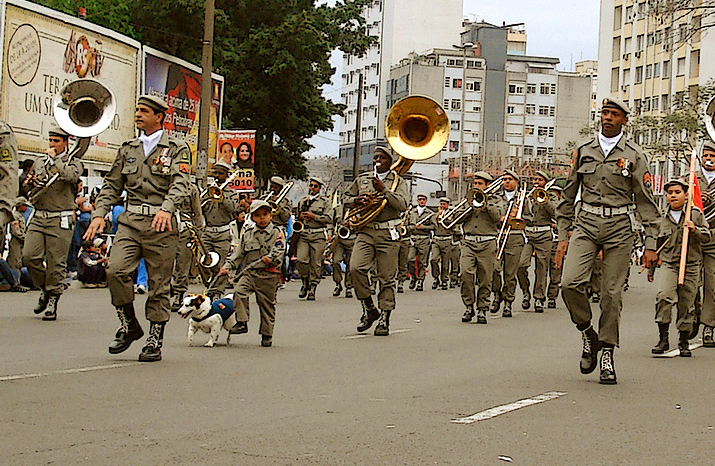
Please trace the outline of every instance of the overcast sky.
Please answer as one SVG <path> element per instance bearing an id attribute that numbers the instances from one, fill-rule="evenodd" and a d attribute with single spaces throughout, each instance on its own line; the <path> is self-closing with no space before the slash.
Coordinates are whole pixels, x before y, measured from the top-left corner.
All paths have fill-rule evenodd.
<path id="1" fill-rule="evenodd" d="M 524 22 L 527 35 L 527 54 L 557 57 L 561 60 L 559 70 L 572 70 L 572 64 L 582 59 L 597 59 L 599 10 L 600 1 L 596 0 L 464 0 L 464 16 L 469 19 L 479 21 L 483 20 L 498 25 Z M 337 121 L 333 132 L 321 133 L 312 139 L 311 142 L 315 147 L 309 155 L 337 155 L 339 125 Z M 333 64 L 338 68 L 333 86 L 325 89 L 325 95 L 336 101 L 340 99 L 340 88 L 338 84 L 342 63 L 342 55 L 336 53 L 333 57 Z M 433 0 L 436 5 L 442 0 Z M 331 4 L 335 0 L 326 0 Z"/>

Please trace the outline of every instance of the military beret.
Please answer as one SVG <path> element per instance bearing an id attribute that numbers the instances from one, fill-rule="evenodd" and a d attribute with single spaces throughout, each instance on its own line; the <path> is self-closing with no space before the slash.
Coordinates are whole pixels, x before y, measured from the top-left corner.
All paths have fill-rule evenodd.
<path id="1" fill-rule="evenodd" d="M 516 172 L 510 169 L 506 169 L 505 171 L 504 169 L 504 174 L 512 177 L 516 180 L 519 181 L 520 179 Z"/>
<path id="2" fill-rule="evenodd" d="M 440 202 L 444 202 L 448 204 L 451 202 L 449 198 L 445 197 L 444 197 L 440 199 Z"/>
<path id="3" fill-rule="evenodd" d="M 664 189 L 666 192 L 668 188 L 672 186 L 679 185 L 683 188 L 684 192 L 688 190 L 688 184 L 684 179 L 680 178 L 674 178 L 670 180 L 664 185 Z"/>
<path id="4" fill-rule="evenodd" d="M 251 215 L 256 212 L 260 209 L 263 208 L 267 208 L 272 211 L 270 204 L 268 204 L 268 202 L 261 200 L 255 200 L 251 203 L 249 211 Z"/>
<path id="5" fill-rule="evenodd" d="M 275 184 L 280 186 L 284 186 L 285 185 L 285 181 L 282 177 L 278 176 L 274 176 L 270 178 L 270 183 Z"/>
<path id="6" fill-rule="evenodd" d="M 418 198 L 423 197 L 427 199 L 428 199 L 428 198 L 427 194 L 423 193 L 418 193 L 416 197 Z"/>
<path id="7" fill-rule="evenodd" d="M 229 172 L 231 171 L 233 167 L 225 161 L 222 160 L 214 164 L 215 169 L 217 167 L 223 168 Z"/>
<path id="8" fill-rule="evenodd" d="M 550 191 L 562 192 L 563 190 L 564 189 L 560 186 L 556 184 L 555 184 L 548 188 L 549 192 Z"/>
<path id="9" fill-rule="evenodd" d="M 493 181 L 493 177 L 488 173 L 484 171 L 478 171 L 473 174 L 474 178 L 477 178 L 482 179 L 488 182 L 489 182 Z"/>
<path id="10" fill-rule="evenodd" d="M 544 180 L 549 181 L 550 179 L 549 175 L 544 171 L 539 170 L 535 172 L 536 175 L 542 177 Z"/>
<path id="11" fill-rule="evenodd" d="M 61 137 L 65 139 L 67 139 L 70 135 L 65 131 L 61 128 L 57 126 L 53 126 L 48 132 L 48 134 L 51 138 L 51 136 Z"/>
<path id="12" fill-rule="evenodd" d="M 141 104 L 149 107 L 153 110 L 158 113 L 166 113 L 168 109 L 167 103 L 162 99 L 156 96 L 145 94 L 140 96 L 137 102 L 137 105 Z"/>
<path id="13" fill-rule="evenodd" d="M 14 205 L 17 206 L 26 205 L 28 204 L 28 200 L 23 196 L 18 196 L 20 197 L 17 197 Z"/>
<path id="14" fill-rule="evenodd" d="M 626 115 L 630 114 L 630 109 L 626 103 L 619 99 L 615 98 L 604 98 L 602 102 L 602 108 L 614 108 L 623 111 Z"/>
<path id="15" fill-rule="evenodd" d="M 374 154 L 380 153 L 384 153 L 385 154 L 392 159 L 393 159 L 393 155 L 387 146 L 379 145 L 374 148 Z"/>
<path id="16" fill-rule="evenodd" d="M 320 185 L 321 187 L 324 186 L 324 183 L 322 179 L 318 177 L 313 176 L 309 178 L 310 181 L 314 181 Z"/>
<path id="17" fill-rule="evenodd" d="M 707 150 L 714 152 L 715 152 L 715 142 L 710 141 L 706 141 L 703 146 L 703 153 L 706 149 Z"/>

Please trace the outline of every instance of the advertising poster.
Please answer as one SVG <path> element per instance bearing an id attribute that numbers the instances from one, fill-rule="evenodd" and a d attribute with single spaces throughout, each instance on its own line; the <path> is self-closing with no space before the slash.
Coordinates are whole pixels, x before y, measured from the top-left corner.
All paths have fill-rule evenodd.
<path id="1" fill-rule="evenodd" d="M 233 169 L 238 171 L 233 183 L 230 186 L 234 189 L 240 191 L 255 191 L 255 174 L 254 170 L 255 156 L 255 130 L 241 130 L 235 131 L 223 130 L 218 133 L 218 150 L 215 161 L 223 161 L 231 165 Z"/>
<path id="2" fill-rule="evenodd" d="M 53 114 L 53 97 L 68 82 L 84 78 L 99 80 L 115 94 L 117 107 L 113 122 L 109 128 L 94 138 L 84 159 L 112 164 L 120 144 L 134 136 L 134 112 L 139 60 L 139 44 L 113 32 L 54 11 L 34 5 L 32 11 L 7 2 L 4 17 L 2 83 L 0 94 L 0 117 L 14 128 L 20 150 L 24 152 L 43 153 L 48 146 L 48 130 L 56 125 Z"/>
<path id="3" fill-rule="evenodd" d="M 199 130 L 200 100 L 202 76 L 200 68 L 182 60 L 144 46 L 144 93 L 158 96 L 167 102 L 169 107 L 163 126 L 170 136 L 185 140 L 189 146 L 192 154 L 192 165 L 195 165 Z M 215 73 L 212 80 L 212 100 L 210 122 L 209 147 L 208 151 L 209 157 L 216 153 L 217 133 L 220 126 L 220 119 L 223 94 L 223 78 Z"/>

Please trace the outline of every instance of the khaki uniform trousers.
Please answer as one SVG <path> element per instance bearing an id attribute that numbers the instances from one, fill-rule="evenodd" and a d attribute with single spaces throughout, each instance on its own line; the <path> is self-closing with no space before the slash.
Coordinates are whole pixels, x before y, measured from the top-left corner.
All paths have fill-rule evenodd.
<path id="1" fill-rule="evenodd" d="M 702 247 L 703 256 L 702 269 L 703 274 L 702 287 L 703 299 L 701 313 L 701 322 L 710 327 L 715 327 L 715 241 L 710 241 L 712 242 Z"/>
<path id="2" fill-rule="evenodd" d="M 547 296 L 550 299 L 555 299 L 558 297 L 561 280 L 562 269 L 556 267 L 555 260 L 556 253 L 558 248 L 558 241 L 553 241 L 551 248 L 549 264 L 549 283 L 548 287 Z"/>
<path id="3" fill-rule="evenodd" d="M 214 277 L 223 265 L 228 257 L 231 246 L 231 232 L 228 230 L 220 233 L 213 233 L 205 230 L 202 235 L 202 239 L 208 250 L 218 253 L 220 258 L 218 264 L 211 270 Z M 214 279 L 206 293 L 211 296 L 219 296 L 223 294 L 228 283 L 227 275 Z"/>
<path id="4" fill-rule="evenodd" d="M 462 243 L 460 264 L 461 268 L 461 295 L 463 302 L 466 306 L 472 306 L 476 301 L 477 309 L 488 310 L 490 303 L 490 291 L 495 271 L 497 249 L 495 240 L 480 242 L 463 239 Z M 477 286 L 477 290 L 475 294 L 475 279 Z"/>
<path id="5" fill-rule="evenodd" d="M 27 268 L 35 286 L 43 288 L 49 295 L 61 295 L 64 290 L 67 257 L 73 234 L 75 222 L 73 216 L 67 216 L 68 221 L 67 228 L 62 228 L 62 222 L 61 217 L 49 218 L 40 218 L 36 216 L 32 220 L 27 230 L 23 250 L 23 263 Z M 42 262 L 46 260 L 46 267 Z"/>
<path id="6" fill-rule="evenodd" d="M 677 315 L 676 326 L 679 332 L 691 332 L 694 321 L 694 304 L 699 286 L 701 262 L 687 263 L 686 267 L 684 285 L 678 286 L 679 263 L 672 264 L 664 262 L 661 266 L 658 275 L 658 292 L 656 296 L 656 304 L 655 323 L 671 324 L 673 305 L 677 306 Z"/>
<path id="7" fill-rule="evenodd" d="M 602 282 L 603 266 L 603 261 L 597 257 L 594 258 L 593 273 L 590 282 L 590 289 L 592 293 L 601 293 Z M 629 267 L 627 267 L 626 272 L 627 277 L 627 271 Z M 625 278 L 624 281 L 625 284 Z"/>
<path id="8" fill-rule="evenodd" d="M 322 277 L 323 262 L 326 244 L 326 239 L 323 231 L 309 233 L 305 232 L 300 233 L 298 240 L 296 255 L 297 259 L 297 269 L 299 274 L 302 279 L 308 279 L 311 285 L 319 283 Z"/>
<path id="9" fill-rule="evenodd" d="M 587 290 L 592 277 L 595 265 L 595 258 L 599 250 L 603 249 L 603 269 L 609 272 L 602 277 L 602 294 L 600 302 L 601 312 L 599 323 L 599 337 L 601 342 L 611 345 L 618 345 L 620 317 L 622 308 L 622 292 L 634 238 L 628 215 L 621 215 L 610 218 L 602 218 L 596 215 L 581 211 L 578 216 L 572 236 L 569 241 L 569 245 L 562 272 L 562 297 L 570 313 L 572 322 L 582 329 L 586 329 L 592 319 L 591 307 L 587 294 Z"/>
<path id="10" fill-rule="evenodd" d="M 186 245 L 191 239 L 191 235 L 188 231 L 184 231 L 179 234 L 173 272 L 171 287 L 174 293 L 180 297 L 188 290 L 188 285 L 193 256 L 192 251 Z"/>
<path id="11" fill-rule="evenodd" d="M 251 292 L 255 292 L 257 302 L 261 315 L 261 321 L 259 329 L 259 334 L 272 337 L 275 323 L 276 301 L 277 290 L 280 285 L 280 274 L 263 271 L 245 271 L 240 277 L 234 289 L 234 304 L 236 311 L 236 320 L 240 322 L 248 322 L 250 317 L 249 302 L 249 297 Z"/>
<path id="12" fill-rule="evenodd" d="M 449 275 L 450 261 L 450 257 L 452 249 L 451 239 L 434 239 L 431 257 L 431 271 L 433 278 L 441 283 L 447 283 Z"/>
<path id="13" fill-rule="evenodd" d="M 133 275 L 141 259 L 145 258 L 149 284 L 149 291 L 145 306 L 146 318 L 151 322 L 167 322 L 170 317 L 170 283 L 178 242 L 178 237 L 176 221 L 172 219 L 172 230 L 158 233 L 151 227 L 152 217 L 129 213 L 125 213 L 127 224 L 121 221 L 112 247 L 107 269 L 107 279 L 114 307 L 119 307 L 132 303 L 134 299 L 133 285 L 134 281 Z"/>
<path id="14" fill-rule="evenodd" d="M 399 243 L 398 262 L 398 266 L 397 281 L 402 282 L 406 281 L 409 277 L 409 254 L 410 244 L 409 239 L 401 239 L 397 242 Z"/>
<path id="15" fill-rule="evenodd" d="M 397 269 L 400 241 L 391 239 L 390 230 L 384 229 L 377 230 L 369 225 L 358 231 L 351 258 L 350 268 L 357 298 L 363 300 L 371 297 L 371 290 L 368 275 L 374 270 L 379 283 L 378 308 L 384 311 L 392 311 L 395 307 L 395 280 Z"/>
<path id="16" fill-rule="evenodd" d="M 333 279 L 336 284 L 341 284 L 343 280 L 343 274 L 339 263 L 342 259 L 346 265 L 345 282 L 345 286 L 348 290 L 353 288 L 352 279 L 352 275 L 350 271 L 350 262 L 354 244 L 354 240 L 346 240 L 338 239 L 335 245 L 335 249 L 333 252 Z"/>
<path id="17" fill-rule="evenodd" d="M 524 244 L 524 236 L 520 233 L 511 233 L 508 238 L 501 263 L 495 271 L 494 281 L 492 285 L 492 291 L 501 294 L 501 299 L 510 303 L 514 301 L 517 282 L 517 274 L 521 259 L 521 255 Z"/>
<path id="18" fill-rule="evenodd" d="M 420 236 L 412 236 L 412 243 L 409 250 L 408 261 L 411 268 L 416 261 L 417 261 L 415 278 L 420 279 L 424 279 L 429 257 L 429 250 L 430 240 L 429 235 L 422 235 Z M 413 273 L 413 270 L 409 271 Z"/>
<path id="19" fill-rule="evenodd" d="M 459 282 L 460 274 L 460 260 L 461 250 L 460 252 L 461 243 L 451 244 L 449 259 L 450 263 L 450 281 L 455 284 Z"/>
<path id="20" fill-rule="evenodd" d="M 517 275 L 520 286 L 524 292 L 530 292 L 530 283 L 528 269 L 531 263 L 532 256 L 535 256 L 535 268 L 533 297 L 537 300 L 544 300 L 546 297 L 547 273 L 549 266 L 550 255 L 553 243 L 551 230 L 545 232 L 531 233 L 527 233 L 528 241 L 522 249 L 520 264 Z"/>

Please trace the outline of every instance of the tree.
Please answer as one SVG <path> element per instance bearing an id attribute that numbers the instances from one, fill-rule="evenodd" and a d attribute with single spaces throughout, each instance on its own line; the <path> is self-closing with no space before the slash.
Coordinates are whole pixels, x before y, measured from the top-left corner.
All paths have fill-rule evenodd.
<path id="1" fill-rule="evenodd" d="M 311 147 L 307 140 L 318 132 L 332 129 L 334 115 L 342 115 L 344 105 L 331 102 L 322 96 L 321 88 L 329 83 L 335 70 L 329 63 L 330 54 L 336 49 L 355 55 L 363 55 L 376 40 L 367 34 L 361 11 L 371 0 L 339 0 L 335 6 L 316 5 L 317 0 L 217 0 L 216 9 L 214 51 L 214 70 L 225 76 L 223 128 L 257 129 L 257 178 L 264 180 L 276 172 L 291 178 L 306 176 L 304 153 Z M 202 35 L 203 0 L 175 0 L 168 2 L 157 0 L 38 0 L 42 4 L 74 15 L 82 5 L 88 9 L 88 20 L 130 36 L 142 43 L 195 63 L 200 63 Z"/>
<path id="2" fill-rule="evenodd" d="M 671 26 L 666 26 L 662 40 L 673 45 L 677 48 L 694 38 L 702 31 L 715 26 L 711 18 L 715 13 L 715 1 L 711 0 L 648 0 L 646 4 L 647 14 L 653 18 L 658 25 L 664 24 Z"/>

